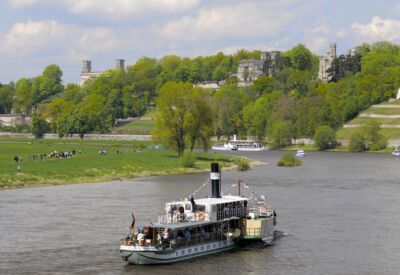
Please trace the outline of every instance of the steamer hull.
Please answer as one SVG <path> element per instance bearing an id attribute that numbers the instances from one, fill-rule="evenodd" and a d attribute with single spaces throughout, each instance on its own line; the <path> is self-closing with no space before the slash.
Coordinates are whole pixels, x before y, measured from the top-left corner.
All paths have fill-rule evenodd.
<path id="1" fill-rule="evenodd" d="M 227 240 L 225 241 L 221 241 L 204 244 L 200 244 L 183 248 L 160 251 L 155 248 L 153 249 L 142 249 L 141 247 L 120 245 L 120 251 L 121 255 L 125 262 L 130 264 L 143 265 L 155 265 L 173 263 L 184 261 L 215 254 L 234 249 L 236 246 L 235 242 L 231 240 Z"/>

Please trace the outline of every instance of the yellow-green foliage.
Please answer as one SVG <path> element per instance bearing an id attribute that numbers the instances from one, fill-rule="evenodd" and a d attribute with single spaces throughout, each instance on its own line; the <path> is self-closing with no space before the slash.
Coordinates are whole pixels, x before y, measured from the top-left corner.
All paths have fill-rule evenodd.
<path id="1" fill-rule="evenodd" d="M 300 166 L 302 165 L 302 161 L 293 155 L 293 153 L 288 153 L 284 155 L 277 163 L 278 166 L 283 166 L 287 167 Z"/>

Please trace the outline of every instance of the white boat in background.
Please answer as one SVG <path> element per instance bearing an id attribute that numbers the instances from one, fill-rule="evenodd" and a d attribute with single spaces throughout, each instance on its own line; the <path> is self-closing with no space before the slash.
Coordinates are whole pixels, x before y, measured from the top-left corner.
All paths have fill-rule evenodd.
<path id="1" fill-rule="evenodd" d="M 261 151 L 268 150 L 268 148 L 262 145 L 258 142 L 253 140 L 238 140 L 234 134 L 234 138 L 226 143 L 222 145 L 216 145 L 212 146 L 213 151 L 214 150 L 231 151 Z"/>
<path id="2" fill-rule="evenodd" d="M 130 233 L 127 237 L 121 240 L 120 251 L 123 260 L 128 263 L 142 265 L 172 263 L 222 252 L 236 248 L 240 245 L 245 245 L 253 242 L 269 244 L 273 241 L 276 221 L 276 211 L 266 203 L 264 195 L 257 196 L 253 191 L 250 198 L 240 195 L 240 180 L 238 184 L 238 196 L 221 195 L 220 171 L 218 163 L 212 163 L 210 176 L 212 196 L 207 198 L 178 200 L 166 203 L 163 213 L 159 213 L 158 222 L 154 222 L 142 227 L 136 227 L 133 213 Z M 207 180 L 201 187 L 207 186 Z"/>
<path id="3" fill-rule="evenodd" d="M 397 148 L 392 152 L 392 156 L 400 156 L 400 152 L 399 148 Z"/>
<path id="4" fill-rule="evenodd" d="M 295 157 L 304 157 L 306 154 L 304 150 L 300 149 L 301 150 L 297 150 L 295 155 L 297 156 Z"/>

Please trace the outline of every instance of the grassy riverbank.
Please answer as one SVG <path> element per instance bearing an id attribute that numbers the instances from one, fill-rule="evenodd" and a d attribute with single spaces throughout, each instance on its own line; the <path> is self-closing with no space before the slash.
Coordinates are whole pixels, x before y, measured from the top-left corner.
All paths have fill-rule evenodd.
<path id="1" fill-rule="evenodd" d="M 108 181 L 119 179 L 125 179 L 144 176 L 161 175 L 196 172 L 208 169 L 211 161 L 217 161 L 227 166 L 233 165 L 234 157 L 202 153 L 195 153 L 195 168 L 183 168 L 182 161 L 173 151 L 152 149 L 146 148 L 151 142 L 106 141 L 66 140 L 41 140 L 0 138 L 0 188 L 14 188 L 26 186 L 66 184 L 71 183 Z M 40 155 L 44 154 L 48 155 L 52 152 L 71 152 L 75 150 L 76 154 L 70 158 L 61 159 L 48 157 L 44 160 L 40 160 Z M 14 159 L 15 156 L 22 157 L 22 162 L 17 163 Z M 39 160 L 33 160 L 32 155 L 39 155 Z M 107 151 L 105 155 L 100 155 L 98 151 Z M 16 170 L 19 165 L 22 171 Z"/>

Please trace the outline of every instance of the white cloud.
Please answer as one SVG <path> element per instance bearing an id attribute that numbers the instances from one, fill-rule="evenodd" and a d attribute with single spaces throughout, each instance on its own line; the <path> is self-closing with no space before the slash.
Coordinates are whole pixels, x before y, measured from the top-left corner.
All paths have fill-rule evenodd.
<path id="1" fill-rule="evenodd" d="M 0 54 L 10 56 L 21 56 L 33 54 L 39 51 L 49 51 L 63 52 L 74 51 L 95 53 L 108 51 L 117 48 L 123 44 L 123 39 L 118 37 L 111 28 L 97 27 L 92 27 L 84 28 L 73 25 L 61 24 L 53 20 L 45 21 L 35 21 L 29 20 L 25 22 L 17 23 L 5 34 L 0 35 L 0 39 L 5 42 L 0 45 Z"/>
<path id="2" fill-rule="evenodd" d="M 13 25 L 9 32 L 3 35 L 1 39 L 5 42 L 0 47 L 1 52 L 16 55 L 24 55 L 42 48 L 47 47 L 63 38 L 64 35 L 67 31 L 65 27 L 52 20 L 48 21 L 34 21 L 28 20 L 27 22 L 21 23 L 17 23 Z"/>
<path id="3" fill-rule="evenodd" d="M 238 38 L 263 37 L 268 38 L 282 30 L 290 21 L 294 19 L 295 11 L 288 8 L 288 3 L 293 3 L 293 1 L 246 1 L 238 3 L 222 5 L 211 8 L 204 8 L 200 10 L 196 16 L 185 16 L 179 20 L 170 22 L 161 29 L 161 35 L 167 38 L 190 41 L 197 40 L 201 40 L 227 38 Z"/>
<path id="4" fill-rule="evenodd" d="M 383 19 L 378 16 L 372 18 L 370 23 L 366 24 L 352 23 L 351 28 L 356 35 L 363 39 L 367 40 L 371 42 L 379 40 L 383 40 L 392 41 L 400 39 L 400 21 L 392 19 Z"/>
<path id="5" fill-rule="evenodd" d="M 200 0 L 114 0 L 110 1 L 90 0 L 60 0 L 56 1 L 44 0 L 7 0 L 12 7 L 20 8 L 46 3 L 65 6 L 70 12 L 78 14 L 93 14 L 100 15 L 115 19 L 136 15 L 142 15 L 148 12 L 178 12 L 192 9 L 199 5 Z"/>

